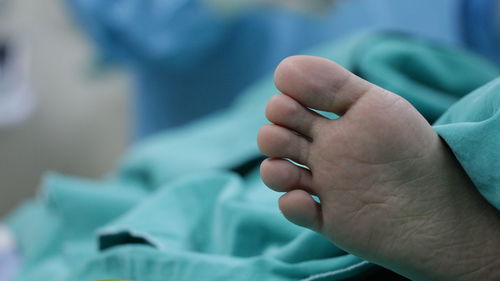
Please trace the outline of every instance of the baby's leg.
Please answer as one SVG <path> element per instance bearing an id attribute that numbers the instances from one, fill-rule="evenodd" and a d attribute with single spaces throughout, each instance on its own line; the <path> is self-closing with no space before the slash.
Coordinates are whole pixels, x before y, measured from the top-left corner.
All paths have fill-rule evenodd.
<path id="1" fill-rule="evenodd" d="M 349 252 L 417 280 L 500 280 L 500 214 L 482 198 L 449 149 L 426 121 L 407 101 L 356 76 L 333 62 L 320 58 L 300 56 L 285 59 L 275 73 L 275 83 L 282 93 L 270 99 L 266 112 L 267 117 L 273 124 L 264 126 L 259 133 L 258 142 L 262 153 L 270 157 L 262 163 L 261 174 L 265 183 L 274 190 L 286 192 L 278 202 L 285 217 L 295 223 L 319 232 Z M 308 108 L 333 112 L 341 116 L 338 120 L 326 119 Z M 283 159 L 287 157 L 310 168 L 306 170 Z M 310 195 L 316 195 L 321 199 L 319 204 Z"/>

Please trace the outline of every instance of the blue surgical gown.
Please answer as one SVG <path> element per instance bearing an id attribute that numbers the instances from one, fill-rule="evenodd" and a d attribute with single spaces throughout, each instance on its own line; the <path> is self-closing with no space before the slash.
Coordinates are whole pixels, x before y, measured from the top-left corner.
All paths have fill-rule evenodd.
<path id="1" fill-rule="evenodd" d="M 131 73 L 134 83 L 132 116 L 135 140 L 165 129 L 186 124 L 211 112 L 227 107 L 240 92 L 257 79 L 271 72 L 280 60 L 287 56 L 297 54 L 305 49 L 325 41 L 343 37 L 355 32 L 374 29 L 408 33 L 420 37 L 430 38 L 443 44 L 468 48 L 498 61 L 496 29 L 493 22 L 496 0 L 376 0 L 359 0 L 341 1 L 323 16 L 314 17 L 275 7 L 257 7 L 249 8 L 237 16 L 227 17 L 220 14 L 203 0 L 67 0 L 71 10 L 96 43 L 104 58 L 122 63 Z"/>

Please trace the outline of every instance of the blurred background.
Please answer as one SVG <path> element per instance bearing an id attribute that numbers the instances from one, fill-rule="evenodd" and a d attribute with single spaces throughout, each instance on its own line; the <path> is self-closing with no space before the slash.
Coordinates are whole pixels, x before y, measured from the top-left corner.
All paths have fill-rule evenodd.
<path id="1" fill-rule="evenodd" d="M 31 86 L 31 91 L 36 103 L 29 115 L 24 117 L 14 126 L 0 126 L 0 217 L 23 200 L 33 196 L 43 172 L 50 170 L 76 175 L 94 178 L 99 177 L 111 170 L 123 152 L 127 142 L 128 128 L 127 116 L 128 90 L 125 74 L 115 69 L 109 70 L 100 70 L 93 64 L 94 56 L 88 42 L 77 28 L 67 11 L 62 0 L 18 0 L 10 1 L 0 0 L 0 37 L 22 42 L 24 50 L 23 56 L 29 55 L 30 64 L 28 82 Z"/>

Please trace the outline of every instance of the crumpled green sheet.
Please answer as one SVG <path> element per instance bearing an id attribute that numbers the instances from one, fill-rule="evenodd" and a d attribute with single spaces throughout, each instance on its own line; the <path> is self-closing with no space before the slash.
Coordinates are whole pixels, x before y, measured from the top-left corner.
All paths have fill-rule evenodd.
<path id="1" fill-rule="evenodd" d="M 267 189 L 259 178 L 258 167 L 259 155 L 255 140 L 258 128 L 266 122 L 263 114 L 266 100 L 277 92 L 269 78 L 248 90 L 229 110 L 221 112 L 182 128 L 152 138 L 134 148 L 114 174 L 102 181 L 94 181 L 53 174 L 46 175 L 38 198 L 17 209 L 6 221 L 18 239 L 25 261 L 16 281 L 125 279 L 146 281 L 169 280 L 183 281 L 216 280 L 361 280 L 373 272 L 375 266 L 343 251 L 317 234 L 291 224 L 284 219 L 277 208 L 278 194 Z M 407 98 L 432 122 L 438 119 L 435 128 L 449 145 L 479 190 L 491 204 L 500 210 L 500 148 L 500 79 L 494 80 L 500 73 L 493 65 L 461 51 L 444 48 L 425 41 L 394 34 L 363 34 L 343 42 L 324 46 L 307 53 L 333 59 L 359 75 Z M 463 96 L 489 82 L 481 88 L 446 110 Z"/>

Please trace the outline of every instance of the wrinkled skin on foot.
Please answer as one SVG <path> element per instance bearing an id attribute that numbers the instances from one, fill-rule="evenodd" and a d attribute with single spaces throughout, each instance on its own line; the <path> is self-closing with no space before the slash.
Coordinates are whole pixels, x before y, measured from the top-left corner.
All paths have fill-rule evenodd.
<path id="1" fill-rule="evenodd" d="M 268 103 L 266 115 L 271 124 L 262 127 L 257 138 L 261 152 L 270 157 L 261 164 L 262 180 L 272 189 L 286 193 L 280 199 L 280 208 L 287 219 L 292 222 L 319 232 L 349 252 L 387 267 L 411 278 L 426 280 L 474 280 L 479 272 L 487 277 L 500 273 L 494 269 L 495 263 L 479 255 L 464 253 L 463 248 L 477 251 L 475 237 L 482 235 L 486 224 L 490 225 L 491 231 L 487 237 L 500 234 L 498 214 L 478 193 L 448 148 L 424 118 L 404 99 L 358 77 L 331 61 L 315 57 L 299 56 L 285 59 L 275 71 L 275 84 L 282 93 L 275 96 Z M 335 120 L 327 119 L 309 108 L 336 113 L 342 117 Z M 451 257 L 457 272 L 447 268 L 443 273 L 443 266 L 447 266 Z M 498 237 L 487 243 L 490 247 L 499 246 Z M 284 158 L 306 165 L 309 169 L 294 165 Z M 310 195 L 316 195 L 321 199 L 319 204 Z M 495 251 L 491 250 L 485 254 L 495 257 Z"/>

